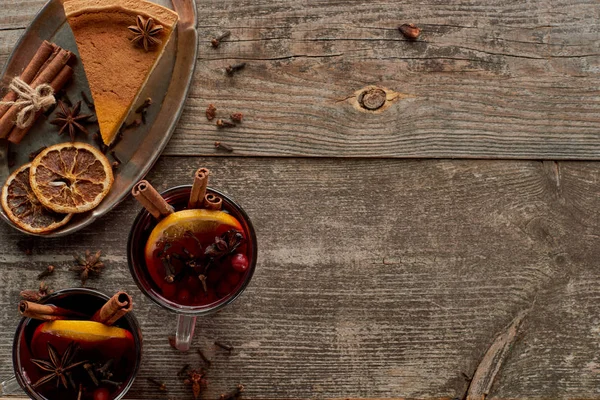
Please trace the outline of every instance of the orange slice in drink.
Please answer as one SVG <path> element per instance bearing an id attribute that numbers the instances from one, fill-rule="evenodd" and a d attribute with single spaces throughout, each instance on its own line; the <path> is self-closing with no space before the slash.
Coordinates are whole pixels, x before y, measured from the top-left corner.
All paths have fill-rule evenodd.
<path id="1" fill-rule="evenodd" d="M 39 234 L 47 233 L 56 229 L 64 225 L 70 221 L 72 214 L 65 214 L 57 213 L 48 209 L 42 205 L 34 193 L 30 185 L 30 164 L 25 164 L 11 174 L 3 188 L 1 201 L 3 209 L 8 217 L 15 225 L 28 232 Z"/>
<path id="2" fill-rule="evenodd" d="M 111 166 L 106 156 L 93 146 L 83 143 L 62 143 L 49 147 L 40 153 L 32 162 L 30 173 L 30 183 L 34 193 L 44 206 L 56 212 L 65 213 L 80 213 L 88 211 L 96 207 L 109 192 L 114 180 Z"/>
<path id="3" fill-rule="evenodd" d="M 169 215 L 158 223 L 149 236 L 145 249 L 146 258 L 150 258 L 159 245 L 167 241 L 173 241 L 183 237 L 187 232 L 198 236 L 204 234 L 209 234 L 214 233 L 215 237 L 229 230 L 234 229 L 243 231 L 241 224 L 236 218 L 226 212 L 213 210 L 198 209 L 187 210 L 179 211 Z"/>
<path id="4" fill-rule="evenodd" d="M 49 341 L 61 353 L 71 342 L 75 341 L 81 350 L 88 351 L 92 350 L 106 352 L 113 354 L 122 354 L 127 350 L 134 346 L 134 341 L 132 333 L 125 329 L 119 327 L 109 326 L 94 321 L 80 320 L 59 320 L 41 323 L 35 330 L 31 343 L 31 348 L 34 355 L 38 357 L 44 356 L 47 351 L 46 345 Z"/>

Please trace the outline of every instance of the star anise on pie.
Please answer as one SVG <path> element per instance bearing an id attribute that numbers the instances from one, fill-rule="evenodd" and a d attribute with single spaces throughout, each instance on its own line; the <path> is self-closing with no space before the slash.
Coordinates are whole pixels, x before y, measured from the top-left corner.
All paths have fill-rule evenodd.
<path id="1" fill-rule="evenodd" d="M 85 361 L 73 362 L 75 358 L 78 348 L 76 342 L 71 342 L 61 357 L 55 347 L 48 342 L 47 344 L 47 348 L 49 356 L 49 360 L 31 359 L 31 362 L 41 369 L 50 373 L 40 378 L 35 384 L 34 382 L 33 387 L 38 387 L 55 379 L 57 388 L 62 384 L 66 390 L 68 387 L 66 372 L 89 361 Z"/>
<path id="2" fill-rule="evenodd" d="M 235 230 L 229 230 L 219 237 L 215 237 L 215 242 L 207 247 L 205 250 L 205 255 L 214 258 L 221 258 L 226 256 L 234 252 L 241 244 L 243 240 L 243 235 L 239 231 Z"/>
<path id="3" fill-rule="evenodd" d="M 70 270 L 78 273 L 82 283 L 82 286 L 85 286 L 85 284 L 90 275 L 98 275 L 104 267 L 104 263 L 100 261 L 101 251 L 99 251 L 92 255 L 89 250 L 85 252 L 85 257 L 82 257 L 75 255 L 74 258 L 78 265 L 70 268 Z"/>
<path id="4" fill-rule="evenodd" d="M 144 19 L 141 15 L 137 15 L 137 26 L 129 26 L 128 29 L 136 35 L 130 40 L 139 47 L 143 47 L 146 52 L 152 47 L 163 42 L 156 37 L 163 29 L 162 25 L 155 24 L 153 18 Z"/>
<path id="5" fill-rule="evenodd" d="M 80 114 L 81 105 L 81 101 L 77 102 L 71 110 L 63 101 L 59 100 L 58 105 L 60 109 L 56 114 L 56 118 L 50 122 L 52 125 L 60 126 L 59 135 L 63 133 L 67 130 L 73 143 L 74 141 L 78 130 L 88 135 L 89 133 L 85 127 L 81 123 L 86 121 L 94 115 L 90 114 Z"/>

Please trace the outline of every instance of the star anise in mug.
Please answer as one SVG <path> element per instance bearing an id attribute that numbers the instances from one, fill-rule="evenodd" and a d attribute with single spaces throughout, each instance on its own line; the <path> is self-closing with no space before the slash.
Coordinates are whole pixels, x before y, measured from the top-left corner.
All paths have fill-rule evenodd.
<path id="1" fill-rule="evenodd" d="M 85 253 L 85 258 L 75 255 L 74 258 L 78 265 L 69 269 L 78 273 L 82 283 L 82 286 L 85 286 L 85 284 L 90 275 L 98 275 L 104 267 L 104 263 L 100 261 L 101 251 L 99 251 L 94 254 L 93 255 L 88 249 Z"/>
<path id="2" fill-rule="evenodd" d="M 58 388 L 62 382 L 65 389 L 68 389 L 68 384 L 66 372 L 78 366 L 82 365 L 88 361 L 73 362 L 78 349 L 76 342 L 71 342 L 61 357 L 55 347 L 48 342 L 47 344 L 47 348 L 49 356 L 49 360 L 31 359 L 31 362 L 41 369 L 50 373 L 42 377 L 37 382 L 33 384 L 33 387 L 38 387 L 55 379 L 57 380 L 56 385 Z"/>
<path id="3" fill-rule="evenodd" d="M 146 52 L 148 52 L 150 48 L 163 42 L 156 37 L 163 29 L 162 25 L 155 24 L 153 18 L 144 19 L 141 15 L 137 15 L 137 26 L 129 26 L 128 29 L 136 35 L 130 40 L 139 47 L 143 47 Z"/>
<path id="4" fill-rule="evenodd" d="M 221 258 L 233 253 L 241 244 L 243 240 L 243 235 L 239 231 L 235 230 L 229 230 L 219 237 L 215 237 L 215 242 L 207 247 L 205 251 L 205 255 L 214 258 Z"/>
<path id="5" fill-rule="evenodd" d="M 69 108 L 62 100 L 58 100 L 58 104 L 60 111 L 56 113 L 56 118 L 50 122 L 52 125 L 60 126 L 59 135 L 63 134 L 67 129 L 71 140 L 74 143 L 77 131 L 80 131 L 88 135 L 89 133 L 85 127 L 81 123 L 86 121 L 94 115 L 90 114 L 80 114 L 81 105 L 81 101 L 77 102 L 73 108 Z"/>

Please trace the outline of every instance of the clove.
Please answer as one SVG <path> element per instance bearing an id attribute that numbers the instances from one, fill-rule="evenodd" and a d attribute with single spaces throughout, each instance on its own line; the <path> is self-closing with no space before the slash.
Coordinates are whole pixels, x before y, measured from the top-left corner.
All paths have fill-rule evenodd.
<path id="1" fill-rule="evenodd" d="M 229 352 L 233 351 L 233 346 L 226 344 L 223 343 L 218 341 L 215 341 L 214 344 L 219 347 Z"/>
<path id="2" fill-rule="evenodd" d="M 207 358 L 201 350 L 202 349 L 197 349 L 197 351 L 200 357 L 205 364 L 209 367 L 211 366 L 211 363 L 210 359 Z"/>
<path id="3" fill-rule="evenodd" d="M 244 62 L 240 63 L 239 63 L 227 66 L 225 71 L 228 76 L 233 76 L 234 74 L 235 73 L 245 68 L 246 67 L 246 63 Z"/>
<path id="4" fill-rule="evenodd" d="M 244 387 L 242 384 L 238 384 L 236 388 L 233 390 L 227 393 L 223 394 L 221 394 L 219 400 L 231 400 L 239 398 L 243 391 L 244 391 Z"/>
<path id="5" fill-rule="evenodd" d="M 229 31 L 225 31 L 225 32 L 217 37 L 216 37 L 211 40 L 211 44 L 213 48 L 218 48 L 222 40 L 230 36 L 231 34 L 231 32 Z"/>
<path id="6" fill-rule="evenodd" d="M 407 39 L 411 40 L 415 40 L 420 36 L 421 30 L 421 29 L 414 24 L 412 23 L 408 23 L 410 24 L 405 24 L 401 25 L 398 29 Z"/>
<path id="7" fill-rule="evenodd" d="M 219 128 L 235 127 L 236 125 L 236 124 L 222 119 L 218 119 L 216 122 L 216 126 Z"/>
<path id="8" fill-rule="evenodd" d="M 227 144 L 223 143 L 219 141 L 215 141 L 214 144 L 215 148 L 225 150 L 223 151 L 232 152 L 234 151 L 234 148 L 231 146 Z"/>
<path id="9" fill-rule="evenodd" d="M 39 274 L 38 273 L 37 279 L 42 279 L 49 276 L 50 275 L 54 272 L 55 268 L 53 265 L 49 265 L 46 269 Z"/>
<path id="10" fill-rule="evenodd" d="M 150 377 L 148 377 L 147 380 L 152 384 L 157 387 L 159 391 L 166 391 L 167 389 L 166 384 L 163 382 L 157 380 L 157 379 Z"/>

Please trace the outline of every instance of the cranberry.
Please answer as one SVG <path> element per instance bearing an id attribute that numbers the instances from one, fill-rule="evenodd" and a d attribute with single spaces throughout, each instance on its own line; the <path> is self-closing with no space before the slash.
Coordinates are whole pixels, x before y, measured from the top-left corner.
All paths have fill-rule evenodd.
<path id="1" fill-rule="evenodd" d="M 93 400 L 109 400 L 110 398 L 110 393 L 108 389 L 104 388 L 97 388 L 93 393 Z"/>
<path id="2" fill-rule="evenodd" d="M 177 302 L 181 304 L 188 304 L 191 299 L 190 291 L 184 288 L 182 288 L 177 291 Z"/>
<path id="3" fill-rule="evenodd" d="M 232 272 L 227 275 L 227 279 L 230 284 L 234 287 L 238 284 L 241 278 L 240 274 Z"/>
<path id="4" fill-rule="evenodd" d="M 244 272 L 248 269 L 249 265 L 248 259 L 247 258 L 244 254 L 238 253 L 231 258 L 231 264 L 234 270 L 238 271 L 239 272 Z"/>
<path id="5" fill-rule="evenodd" d="M 161 288 L 163 297 L 167 298 L 172 300 L 175 296 L 177 291 L 176 286 L 174 283 L 168 284 L 170 283 L 164 283 Z"/>
<path id="6" fill-rule="evenodd" d="M 223 270 L 219 266 L 215 266 L 217 267 L 210 268 L 207 275 L 207 283 L 213 284 L 221 279 L 223 274 Z"/>
<path id="7" fill-rule="evenodd" d="M 217 291 L 220 295 L 224 296 L 228 294 L 232 291 L 233 288 L 231 284 L 226 280 L 222 280 L 219 284 L 217 290 Z"/>

